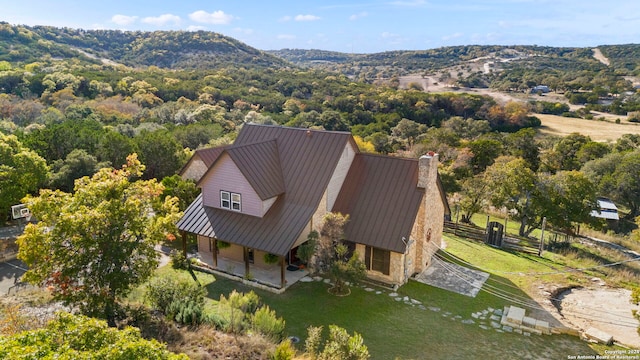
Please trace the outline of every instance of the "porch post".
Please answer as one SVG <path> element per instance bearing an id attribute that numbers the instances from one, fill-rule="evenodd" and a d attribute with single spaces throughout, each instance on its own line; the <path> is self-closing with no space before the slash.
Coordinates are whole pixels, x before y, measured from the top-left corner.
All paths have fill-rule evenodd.
<path id="1" fill-rule="evenodd" d="M 281 274 L 281 284 L 280 288 L 285 288 L 286 284 L 285 269 L 285 258 L 284 256 L 280 256 Z"/>
<path id="2" fill-rule="evenodd" d="M 217 251 L 218 249 L 217 244 L 217 240 L 216 238 L 212 238 L 213 244 L 212 253 L 212 257 L 213 267 L 216 268 L 218 267 L 217 256 Z"/>
<path id="3" fill-rule="evenodd" d="M 186 231 L 181 231 L 182 239 L 182 249 L 184 257 L 186 258 L 187 254 L 187 235 Z"/>
<path id="4" fill-rule="evenodd" d="M 245 277 L 247 277 L 248 276 L 250 272 L 249 259 L 248 253 L 248 249 L 247 247 L 243 247 L 243 255 L 245 266 Z"/>

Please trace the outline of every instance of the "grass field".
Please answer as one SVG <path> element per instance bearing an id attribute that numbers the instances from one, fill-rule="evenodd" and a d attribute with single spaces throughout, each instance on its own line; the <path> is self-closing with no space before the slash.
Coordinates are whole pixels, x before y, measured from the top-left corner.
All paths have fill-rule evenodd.
<path id="1" fill-rule="evenodd" d="M 221 294 L 227 294 L 235 289 L 242 292 L 254 291 L 273 309 L 286 320 L 288 334 L 300 337 L 304 342 L 307 327 L 334 324 L 344 327 L 350 332 L 356 331 L 364 337 L 373 359 L 440 359 L 461 358 L 513 359 L 566 358 L 570 355 L 593 355 L 604 350 L 595 350 L 578 338 L 566 335 L 541 336 L 535 335 L 526 337 L 518 334 L 496 332 L 484 321 L 489 330 L 481 328 L 479 319 L 474 319 L 475 324 L 465 324 L 461 320 L 473 320 L 470 314 L 491 308 L 499 309 L 512 302 L 481 291 L 476 298 L 460 295 L 413 281 L 399 288 L 398 294 L 421 302 L 425 308 L 410 305 L 389 296 L 390 291 L 376 288 L 381 294 L 366 291 L 361 287 L 353 287 L 351 295 L 344 297 L 331 296 L 327 291 L 329 285 L 321 282 L 298 283 L 280 295 L 254 289 L 230 280 L 196 272 L 198 280 L 208 290 L 207 310 L 217 312 L 217 301 Z M 481 266 L 492 273 L 488 283 L 493 289 L 521 301 L 533 301 L 522 289 L 531 284 L 533 278 L 527 274 L 551 272 L 559 267 L 552 254 L 542 258 L 509 253 L 482 244 L 453 237 L 447 237 L 448 251 L 464 260 Z M 166 266 L 158 270 L 158 276 L 192 278 L 188 272 L 174 270 Z M 138 289 L 131 299 L 136 302 L 142 300 L 142 289 Z M 547 281 L 561 280 L 555 274 L 541 278 Z"/>
<path id="2" fill-rule="evenodd" d="M 619 138 L 624 134 L 632 133 L 633 134 L 640 134 L 640 124 L 636 124 L 626 121 L 624 116 L 617 116 L 607 115 L 605 120 L 589 120 L 577 118 L 571 118 L 553 115 L 543 114 L 534 114 L 541 120 L 542 125 L 538 130 L 543 134 L 565 136 L 573 132 L 577 132 L 590 137 L 593 141 L 612 142 Z M 621 124 L 615 124 L 615 118 L 621 118 Z"/>

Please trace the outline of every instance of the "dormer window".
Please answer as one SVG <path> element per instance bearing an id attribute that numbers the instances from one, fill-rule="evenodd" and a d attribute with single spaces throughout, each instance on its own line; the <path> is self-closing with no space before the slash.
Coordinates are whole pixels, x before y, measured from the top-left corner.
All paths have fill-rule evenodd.
<path id="1" fill-rule="evenodd" d="M 241 212 L 241 195 L 237 193 L 227 192 L 229 191 L 220 191 L 220 204 L 221 208 Z"/>

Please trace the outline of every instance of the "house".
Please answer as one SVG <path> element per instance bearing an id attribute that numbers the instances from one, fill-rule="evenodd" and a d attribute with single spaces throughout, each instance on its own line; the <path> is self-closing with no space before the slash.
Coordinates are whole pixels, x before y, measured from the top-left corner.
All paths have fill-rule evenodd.
<path id="1" fill-rule="evenodd" d="M 550 92 L 550 88 L 546 85 L 536 85 L 538 86 L 534 86 L 531 91 L 533 93 L 548 93 Z"/>
<path id="2" fill-rule="evenodd" d="M 191 233 L 197 236 L 199 255 L 213 268 L 223 273 L 230 273 L 281 289 L 291 284 L 289 269 L 295 269 L 297 247 L 306 242 L 309 232 L 321 229 L 323 216 L 329 212 L 349 214 L 350 220 L 345 227 L 345 240 L 367 266 L 367 277 L 392 285 L 402 285 L 411 275 L 421 272 L 428 266 L 431 256 L 440 245 L 444 218 L 450 212 L 437 170 L 438 155 L 432 153 L 417 160 L 360 153 L 351 133 L 248 124 L 245 123 L 233 145 L 198 150 L 181 171 L 181 176 L 196 180 L 201 193 L 187 209 L 177 225 L 182 234 Z M 260 274 L 273 274 L 279 272 L 279 280 L 259 279 Z M 266 259 L 277 259 L 276 265 Z"/>

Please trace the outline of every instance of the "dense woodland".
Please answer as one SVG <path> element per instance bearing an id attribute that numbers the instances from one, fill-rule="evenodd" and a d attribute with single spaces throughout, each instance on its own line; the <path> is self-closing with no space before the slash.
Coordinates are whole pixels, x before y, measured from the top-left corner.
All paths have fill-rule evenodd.
<path id="1" fill-rule="evenodd" d="M 352 131 L 364 151 L 415 157 L 432 150 L 441 153 L 441 173 L 448 192 L 465 201 L 477 204 L 466 215 L 490 206 L 503 209 L 521 197 L 536 199 L 531 190 L 501 198 L 485 197 L 470 201 L 469 183 L 481 179 L 498 158 L 501 164 L 520 157 L 536 177 L 534 184 L 546 184 L 560 172 L 584 170 L 593 186 L 585 203 L 592 204 L 596 194 L 613 198 L 629 209 L 630 218 L 637 215 L 640 202 L 633 186 L 613 175 L 629 160 L 634 167 L 640 139 L 629 134 L 614 144 L 600 144 L 578 134 L 567 139 L 539 138 L 534 130 L 540 123 L 534 113 L 549 113 L 589 118 L 591 109 L 625 114 L 639 109 L 640 97 L 625 77 L 639 74 L 640 67 L 632 55 L 639 50 L 637 45 L 602 47 L 602 51 L 613 59 L 610 68 L 593 59 L 591 49 L 526 46 L 464 46 L 421 51 L 355 55 L 316 51 L 284 50 L 269 55 L 225 36 L 209 32 L 156 32 L 88 31 L 63 28 L 14 26 L 2 22 L 0 26 L 0 126 L 6 146 L 44 160 L 46 167 L 38 183 L 22 188 L 32 192 L 45 187 L 72 192 L 75 178 L 92 174 L 103 166 L 122 166 L 128 154 L 136 152 L 145 166 L 144 179 L 162 179 L 176 174 L 195 148 L 230 143 L 245 122 Z M 523 91 L 541 83 L 566 94 L 568 101 L 589 104 L 580 112 L 570 112 L 567 104 L 542 101 L 498 103 L 490 97 L 463 93 L 426 93 L 416 89 L 400 90 L 392 82 L 373 83 L 367 80 L 391 69 L 391 73 L 431 72 L 453 65 L 463 67 L 466 60 L 494 54 L 515 59 L 489 74 L 469 74 L 483 77 L 479 82 L 503 91 Z M 25 191 L 5 190 L 2 212 L 6 216 L 10 205 L 19 202 Z M 572 223 L 588 220 L 584 216 L 550 222 L 568 232 Z M 532 222 L 543 210 L 525 217 L 517 206 L 511 212 Z M 542 191 L 538 197 L 548 210 L 550 189 Z M 378 72 L 363 77 L 351 70 L 355 69 Z M 606 168 L 598 163 L 616 157 L 617 161 Z M 601 98 L 615 99 L 604 106 Z"/>

